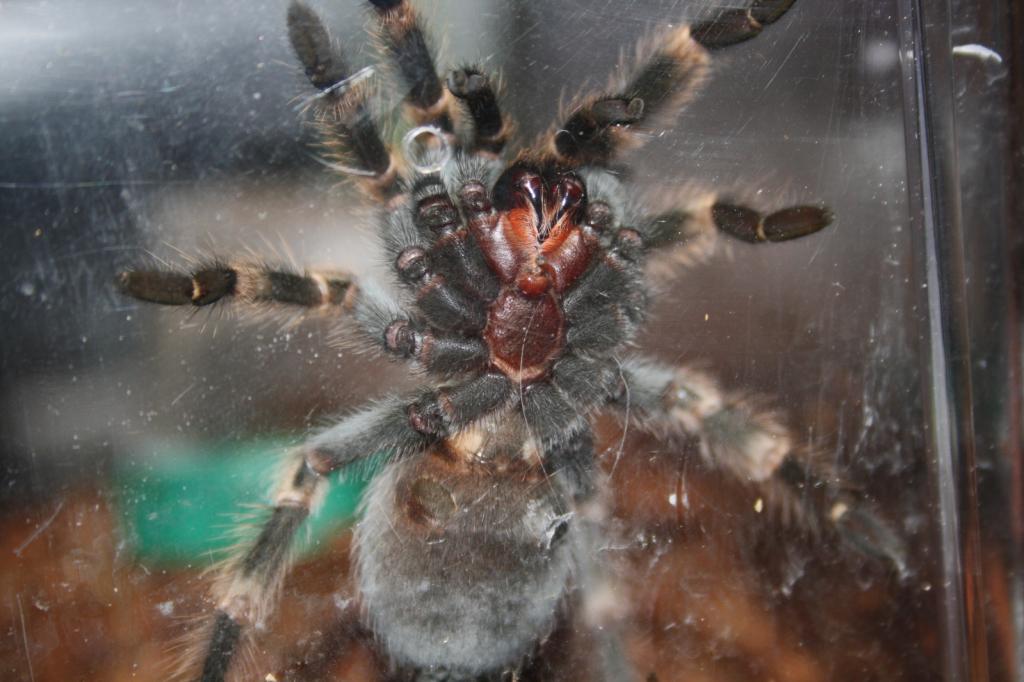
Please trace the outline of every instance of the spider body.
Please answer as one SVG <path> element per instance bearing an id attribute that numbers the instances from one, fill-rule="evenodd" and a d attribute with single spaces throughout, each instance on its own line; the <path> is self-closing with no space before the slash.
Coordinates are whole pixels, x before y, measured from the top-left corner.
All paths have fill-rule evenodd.
<path id="1" fill-rule="evenodd" d="M 834 482 L 836 477 L 797 460 L 789 433 L 775 415 L 723 390 L 707 375 L 687 367 L 672 367 L 634 354 L 630 347 L 645 315 L 651 261 L 688 264 L 704 258 L 720 234 L 754 243 L 790 240 L 822 230 L 832 219 L 820 206 L 791 206 L 768 214 L 712 195 L 666 212 L 653 213 L 631 195 L 610 166 L 618 156 L 675 113 L 703 77 L 709 50 L 748 39 L 784 14 L 792 2 L 757 0 L 746 10 L 727 10 L 708 23 L 666 31 L 638 53 L 637 64 L 603 92 L 582 100 L 544 141 L 507 162 L 503 155 L 511 129 L 488 77 L 476 68 L 455 69 L 444 81 L 438 76 L 416 13 L 405 0 L 374 0 L 380 40 L 406 87 L 405 113 L 433 145 L 420 164 L 409 145 L 405 161 L 382 139 L 367 107 L 368 93 L 312 10 L 296 1 L 288 11 L 289 38 L 317 94 L 310 103 L 329 159 L 382 205 L 379 233 L 404 295 L 399 299 L 336 272 L 291 272 L 245 262 L 211 262 L 189 271 L 133 270 L 121 273 L 119 287 L 130 296 L 155 303 L 204 306 L 228 299 L 255 306 L 292 305 L 325 312 L 352 323 L 361 342 L 418 365 L 430 382 L 412 396 L 389 396 L 341 419 L 296 449 L 270 514 L 256 539 L 226 566 L 214 588 L 218 605 L 202 666 L 202 682 L 223 680 L 246 631 L 270 618 L 288 567 L 291 542 L 331 474 L 384 450 L 388 462 L 371 484 L 356 532 L 357 585 L 363 617 L 384 656 L 416 679 L 483 680 L 518 674 L 561 618 L 570 618 L 603 574 L 594 557 L 599 528 L 581 511 L 594 502 L 601 482 L 589 419 L 605 409 L 680 446 L 697 439 L 704 462 L 771 491 L 778 504 L 800 506 L 813 488 L 832 504 L 827 523 L 860 546 L 902 564 L 900 541 L 884 523 Z M 623 668 L 612 665 L 596 676 L 620 681 Z M 605 639 L 602 650 L 610 659 L 618 648 Z"/>

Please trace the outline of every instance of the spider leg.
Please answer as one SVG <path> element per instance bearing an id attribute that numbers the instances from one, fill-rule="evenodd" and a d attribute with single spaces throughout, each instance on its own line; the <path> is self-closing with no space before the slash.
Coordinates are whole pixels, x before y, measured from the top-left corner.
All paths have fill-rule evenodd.
<path id="1" fill-rule="evenodd" d="M 407 88 L 405 99 L 410 117 L 419 125 L 433 125 L 448 133 L 452 132 L 452 104 L 448 91 L 444 88 L 436 70 L 433 57 L 416 11 L 407 0 L 369 0 L 379 18 L 379 36 L 385 50 L 392 60 Z"/>
<path id="2" fill-rule="evenodd" d="M 547 380 L 527 385 L 519 390 L 518 395 L 521 411 L 532 435 L 546 452 L 580 435 L 588 427 L 587 416 L 591 411 L 603 405 L 611 394 L 616 391 L 619 381 L 617 366 L 613 361 L 590 358 L 569 353 L 555 363 Z"/>
<path id="3" fill-rule="evenodd" d="M 478 336 L 464 336 L 458 333 L 450 333 L 433 323 L 440 319 L 451 322 L 451 327 L 458 329 L 473 328 L 472 320 L 482 317 L 483 313 L 475 301 L 468 300 L 461 292 L 455 291 L 438 279 L 432 292 L 420 298 L 420 308 L 415 315 L 405 310 L 388 294 L 379 288 L 366 286 L 357 293 L 353 307 L 357 330 L 365 341 L 382 346 L 384 350 L 396 357 L 414 360 L 427 370 L 447 377 L 483 369 L 489 358 L 488 347 Z"/>
<path id="4" fill-rule="evenodd" d="M 254 307 L 287 306 L 350 314 L 362 339 L 400 357 L 415 358 L 429 369 L 447 372 L 479 365 L 475 359 L 486 351 L 481 342 L 470 338 L 452 337 L 429 330 L 421 331 L 409 321 L 413 317 L 384 291 L 370 282 L 361 286 L 349 275 L 311 272 L 302 275 L 252 264 L 232 265 L 220 264 L 199 268 L 189 273 L 163 270 L 133 270 L 120 273 L 118 284 L 123 293 L 143 301 L 172 305 L 204 306 L 231 300 Z"/>
<path id="5" fill-rule="evenodd" d="M 606 355 L 632 338 L 641 321 L 646 302 L 645 291 L 642 284 L 643 270 L 642 247 L 636 231 L 625 227 L 615 235 L 612 246 L 581 280 L 565 297 L 563 307 L 569 328 L 566 339 L 568 347 L 575 352 L 598 356 Z M 608 292 L 618 292 L 617 296 Z"/>
<path id="6" fill-rule="evenodd" d="M 642 236 L 645 249 L 657 255 L 652 261 L 656 270 L 670 263 L 688 266 L 706 261 L 716 250 L 719 234 L 748 243 L 770 243 L 794 240 L 816 233 L 829 225 L 834 217 L 826 207 L 811 205 L 793 205 L 766 214 L 748 206 L 719 197 L 710 192 L 691 201 L 688 206 L 640 217 L 636 229 Z"/>
<path id="7" fill-rule="evenodd" d="M 437 174 L 420 178 L 413 188 L 413 222 L 420 237 L 420 243 L 430 250 L 429 258 L 431 266 L 453 280 L 463 289 L 473 293 L 482 300 L 491 301 L 497 296 L 499 284 L 494 274 L 487 264 L 478 246 L 470 236 L 469 228 L 462 222 L 459 211 L 441 178 Z M 486 191 L 480 183 L 471 182 L 459 186 L 460 204 L 470 220 L 474 212 L 474 189 L 486 196 Z"/>
<path id="8" fill-rule="evenodd" d="M 224 299 L 234 299 L 251 304 L 283 304 L 308 308 L 331 307 L 343 307 L 350 305 L 357 289 L 352 276 L 346 273 L 332 273 L 310 272 L 301 274 L 252 263 L 214 263 L 199 266 L 190 272 L 166 270 L 131 270 L 120 273 L 116 281 L 122 293 L 144 301 L 168 305 L 183 305 L 206 306 Z"/>
<path id="9" fill-rule="evenodd" d="M 784 208 L 765 215 L 752 208 L 723 201 L 716 201 L 711 208 L 711 213 L 715 226 L 722 232 L 736 239 L 751 243 L 786 241 L 799 238 L 815 233 L 830 224 L 832 217 L 831 212 L 821 206 L 801 205 Z"/>
<path id="10" fill-rule="evenodd" d="M 468 110 L 473 124 L 473 136 L 468 148 L 470 152 L 488 154 L 497 156 L 501 153 L 512 132 L 512 127 L 509 121 L 503 119 L 494 88 L 488 75 L 474 67 L 465 67 L 451 71 L 446 81 L 448 89 Z"/>
<path id="11" fill-rule="evenodd" d="M 394 265 L 400 280 L 415 290 L 418 307 L 434 326 L 442 330 L 480 331 L 485 323 L 485 311 L 478 292 L 484 291 L 486 296 L 497 294 L 497 283 L 483 261 L 479 251 L 468 237 L 468 230 L 462 223 L 456 206 L 436 176 L 428 176 L 414 186 L 412 220 L 417 236 L 414 243 L 398 252 Z"/>
<path id="12" fill-rule="evenodd" d="M 627 408 L 640 428 L 669 439 L 700 439 L 700 452 L 706 464 L 725 470 L 740 479 L 760 486 L 775 503 L 787 506 L 793 517 L 812 524 L 819 518 L 830 524 L 841 540 L 863 553 L 885 559 L 904 577 L 908 574 L 906 547 L 893 529 L 864 501 L 858 499 L 840 483 L 836 474 L 798 458 L 792 437 L 777 415 L 758 406 L 753 400 L 727 394 L 705 373 L 686 367 L 674 368 L 640 358 L 629 358 L 622 362 L 623 388 L 610 404 L 622 412 Z M 802 513 L 809 507 L 820 509 L 811 519 Z"/>
<path id="13" fill-rule="evenodd" d="M 592 430 L 588 425 L 571 438 L 554 444 L 546 450 L 544 455 L 545 469 L 562 480 L 573 500 L 575 518 L 570 522 L 577 524 L 577 583 L 580 598 L 574 601 L 575 620 L 586 628 L 591 643 L 597 647 L 595 656 L 587 658 L 586 673 L 576 671 L 576 676 L 605 681 L 634 679 L 635 673 L 625 653 L 621 616 L 626 609 L 617 590 L 612 564 L 607 556 L 600 556 L 608 540 L 602 522 L 606 514 L 598 495 L 598 469 Z"/>
<path id="14" fill-rule="evenodd" d="M 551 138 L 551 147 L 557 160 L 572 165 L 606 165 L 625 148 L 639 145 L 654 127 L 674 116 L 698 89 L 705 75 L 709 58 L 707 51 L 748 40 L 760 33 L 763 25 L 777 21 L 796 0 L 754 0 L 748 9 L 724 10 L 714 20 L 699 23 L 691 28 L 684 26 L 662 34 L 639 50 L 630 77 L 613 83 L 604 94 L 589 97 L 575 107 Z"/>
<path id="15" fill-rule="evenodd" d="M 499 282 L 487 264 L 478 246 L 470 236 L 469 228 L 463 223 L 458 210 L 440 177 L 434 174 L 418 178 L 412 185 L 409 209 L 394 212 L 386 223 L 384 237 L 385 247 L 394 259 L 393 264 L 400 280 L 415 291 L 438 276 L 475 301 L 491 302 L 498 295 Z M 463 200 L 463 207 L 470 215 L 470 209 Z"/>
<path id="16" fill-rule="evenodd" d="M 488 373 L 425 393 L 411 403 L 398 398 L 387 399 L 351 416 L 310 440 L 307 460 L 314 471 L 323 475 L 339 469 L 379 451 L 389 451 L 394 459 L 421 451 L 431 443 L 444 438 L 493 412 L 508 402 L 512 395 L 512 383 L 502 374 Z"/>
<path id="17" fill-rule="evenodd" d="M 570 165 L 606 165 L 625 149 L 643 143 L 642 133 L 649 130 L 662 116 L 671 117 L 694 94 L 705 76 L 708 56 L 703 47 L 691 37 L 689 28 L 684 26 L 662 34 L 648 47 L 638 50 L 637 64 L 629 77 L 612 84 L 607 93 L 589 97 L 575 107 L 551 138 L 551 148 L 557 160 Z"/>
<path id="18" fill-rule="evenodd" d="M 463 383 L 427 393 L 411 404 L 396 398 L 391 398 L 352 415 L 310 440 L 297 451 L 296 463 L 276 497 L 272 512 L 256 539 L 237 559 L 230 562 L 214 588 L 219 601 L 202 669 L 201 682 L 222 682 L 238 647 L 245 627 L 264 623 L 274 609 L 281 583 L 290 565 L 290 550 L 295 534 L 309 515 L 324 484 L 326 474 L 386 450 L 395 458 L 421 451 L 431 443 L 478 419 L 507 402 L 511 394 L 511 383 L 503 375 L 487 374 Z"/>
<path id="19" fill-rule="evenodd" d="M 598 363 L 577 359 L 570 360 L 569 366 L 556 367 L 561 375 L 529 386 L 520 393 L 521 408 L 532 439 L 541 445 L 545 470 L 550 478 L 560 481 L 573 503 L 573 518 L 567 522 L 576 526 L 574 550 L 576 566 L 576 583 L 580 598 L 573 600 L 572 619 L 600 643 L 601 656 L 588 662 L 604 673 L 592 679 L 630 679 L 632 675 L 610 675 L 607 671 L 626 667 L 614 610 L 607 609 L 609 595 L 614 595 L 608 568 L 597 556 L 603 534 L 600 527 L 601 512 L 597 493 L 599 472 L 595 459 L 592 429 L 585 418 L 588 406 L 573 403 L 582 397 L 577 392 L 585 383 L 594 389 L 589 398 L 607 393 L 600 385 Z M 590 378 L 568 376 L 577 370 Z M 587 679 L 598 670 L 588 670 Z"/>
<path id="20" fill-rule="evenodd" d="M 816 233 L 829 225 L 834 217 L 828 209 L 819 205 L 793 205 L 765 214 L 759 210 L 709 191 L 687 192 L 688 196 L 664 211 L 642 214 L 623 190 L 621 185 L 608 170 L 591 168 L 583 174 L 589 191 L 588 223 L 599 230 L 614 224 L 633 225 L 641 237 L 645 252 L 671 251 L 676 259 L 687 264 L 704 260 L 713 252 L 719 233 L 746 243 L 778 242 L 798 239 Z"/>
<path id="21" fill-rule="evenodd" d="M 486 322 L 486 316 L 481 306 L 457 288 L 450 286 L 443 275 L 432 274 L 426 279 L 417 294 L 417 304 L 422 313 L 439 329 L 466 332 L 477 332 L 483 329 Z"/>
<path id="22" fill-rule="evenodd" d="M 692 35 L 700 44 L 709 49 L 721 48 L 748 40 L 758 35 L 766 24 L 774 23 L 791 7 L 795 0 L 754 0 L 747 9 L 732 8 L 721 11 L 714 19 L 694 25 L 692 29 Z"/>
<path id="23" fill-rule="evenodd" d="M 289 6 L 287 21 L 290 41 L 312 85 L 321 91 L 310 101 L 328 158 L 337 163 L 338 170 L 355 177 L 364 189 L 382 201 L 386 201 L 399 192 L 397 165 L 381 138 L 376 124 L 367 109 L 369 93 L 365 70 L 353 75 L 340 49 L 333 45 L 327 31 L 317 14 L 297 0 Z"/>
<path id="24" fill-rule="evenodd" d="M 644 238 L 645 247 L 649 249 L 671 248 L 690 245 L 704 237 L 719 232 L 737 240 L 749 243 L 778 242 L 802 238 L 826 228 L 832 222 L 832 213 L 824 207 L 809 205 L 800 205 L 783 208 L 766 215 L 750 207 L 722 200 L 716 200 L 707 208 L 696 207 L 691 210 L 670 211 L 646 217 L 638 229 Z"/>
<path id="25" fill-rule="evenodd" d="M 420 329 L 407 319 L 396 319 L 385 329 L 385 339 L 386 349 L 396 356 L 416 360 L 426 369 L 444 376 L 448 376 L 484 368 L 489 359 L 489 348 L 480 338 L 438 334 L 429 329 Z"/>
<path id="26" fill-rule="evenodd" d="M 459 212 L 440 179 L 435 176 L 426 176 L 415 183 L 411 194 L 412 212 L 399 211 L 390 220 L 385 232 L 385 243 L 394 255 L 394 267 L 400 281 L 415 292 L 417 308 L 437 332 L 479 332 L 486 324 L 486 305 L 498 295 L 499 283 L 487 265 L 479 248 L 471 238 L 469 228 L 462 223 Z"/>
<path id="27" fill-rule="evenodd" d="M 277 495 L 270 515 L 256 538 L 241 555 L 229 562 L 214 587 L 218 603 L 202 667 L 200 682 L 221 682 L 225 677 L 243 636 L 245 628 L 261 625 L 274 610 L 282 582 L 291 564 L 291 546 L 295 534 L 308 516 L 323 486 L 324 479 L 309 468 L 305 460 L 300 455 Z"/>
<path id="28" fill-rule="evenodd" d="M 460 288 L 451 285 L 445 276 L 436 272 L 428 264 L 416 265 L 415 278 L 407 271 L 403 271 L 403 280 L 416 286 L 416 299 L 417 307 L 434 328 L 445 331 L 477 332 L 483 329 L 486 322 L 486 313 L 480 302 Z M 411 258 L 419 254 L 402 253 Z"/>

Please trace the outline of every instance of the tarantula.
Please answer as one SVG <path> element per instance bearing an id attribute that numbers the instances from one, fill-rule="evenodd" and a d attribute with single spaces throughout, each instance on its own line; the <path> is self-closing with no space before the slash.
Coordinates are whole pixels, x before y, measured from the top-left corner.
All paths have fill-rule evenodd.
<path id="1" fill-rule="evenodd" d="M 785 241 L 813 234 L 830 224 L 830 213 L 820 206 L 791 206 L 767 213 L 716 197 L 666 212 L 647 214 L 613 172 L 622 153 L 668 122 L 701 82 L 712 50 L 750 39 L 785 13 L 794 0 L 755 0 L 748 9 L 724 11 L 709 22 L 664 31 L 638 52 L 636 63 L 606 90 L 578 100 L 561 123 L 538 144 L 506 160 L 512 124 L 502 112 L 492 80 L 479 68 L 459 68 L 439 78 L 418 15 L 406 0 L 371 0 L 382 45 L 405 86 L 404 111 L 415 127 L 404 139 L 405 160 L 383 140 L 370 110 L 365 71 L 353 72 L 315 12 L 293 1 L 286 16 L 290 43 L 317 93 L 309 101 L 328 159 L 380 205 L 379 233 L 406 297 L 400 300 L 340 272 L 294 272 L 246 262 L 211 262 L 189 271 L 133 270 L 120 274 L 120 290 L 137 299 L 171 305 L 205 306 L 227 299 L 260 306 L 297 306 L 345 315 L 369 344 L 416 365 L 434 382 L 414 395 L 384 398 L 342 419 L 298 447 L 261 531 L 216 582 L 217 609 L 200 674 L 203 682 L 224 680 L 245 629 L 265 622 L 274 609 L 295 534 L 316 505 L 328 475 L 384 450 L 387 464 L 371 483 L 354 543 L 362 619 L 395 669 L 411 679 L 477 680 L 516 677 L 574 599 L 569 596 L 595 579 L 591 548 L 596 530 L 582 511 L 600 487 L 590 416 L 604 409 L 674 442 L 699 438 L 702 460 L 746 480 L 792 490 L 812 483 L 833 492 L 828 522 L 870 551 L 897 556 L 898 541 L 877 517 L 860 507 L 829 478 L 795 462 L 793 439 L 777 418 L 721 391 L 705 373 L 643 358 L 628 351 L 647 309 L 646 267 L 662 253 L 674 262 L 698 260 L 710 251 L 719 233 L 750 243 Z"/>

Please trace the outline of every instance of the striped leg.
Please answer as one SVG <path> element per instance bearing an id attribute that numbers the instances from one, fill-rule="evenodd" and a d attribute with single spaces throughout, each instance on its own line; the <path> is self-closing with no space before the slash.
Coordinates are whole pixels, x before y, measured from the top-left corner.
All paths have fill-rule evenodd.
<path id="1" fill-rule="evenodd" d="M 661 116 L 674 117 L 679 108 L 695 93 L 704 76 L 708 59 L 706 51 L 692 38 L 688 26 L 665 33 L 638 51 L 637 65 L 630 76 L 615 84 L 609 94 L 593 96 L 578 104 L 552 137 L 551 148 L 558 161 L 573 165 L 607 165 L 624 150 L 643 143 L 642 132 L 651 128 Z"/>
<path id="2" fill-rule="evenodd" d="M 215 263 L 201 265 L 189 272 L 166 270 L 131 270 L 120 273 L 117 282 L 122 293 L 144 301 L 168 305 L 206 306 L 224 299 L 233 299 L 250 304 L 281 304 L 307 308 L 336 307 L 343 308 L 350 307 L 358 290 L 351 275 L 343 273 L 329 273 L 311 272 L 301 274 L 250 263 Z"/>
<path id="3" fill-rule="evenodd" d="M 712 20 L 696 24 L 692 29 L 693 38 L 709 50 L 713 50 L 746 41 L 758 35 L 766 24 L 774 23 L 791 7 L 795 0 L 754 0 L 747 9 L 735 8 L 723 10 Z"/>
<path id="4" fill-rule="evenodd" d="M 311 511 L 325 480 L 313 471 L 302 457 L 298 457 L 276 497 L 271 513 L 254 542 L 238 557 L 227 564 L 214 589 L 218 602 L 199 678 L 201 682 L 222 682 L 242 642 L 247 628 L 261 626 L 274 610 L 283 580 L 291 564 L 292 542 L 296 533 Z"/>
<path id="5" fill-rule="evenodd" d="M 214 588 L 218 603 L 202 667 L 201 682 L 223 682 L 247 628 L 262 625 L 275 609 L 282 582 L 290 566 L 291 548 L 295 535 L 314 507 L 329 473 L 354 464 L 378 452 L 387 451 L 394 457 L 404 457 L 423 450 L 430 444 L 501 406 L 511 395 L 511 386 L 506 378 L 494 375 L 485 375 L 464 383 L 427 393 L 411 404 L 399 398 L 390 398 L 349 416 L 309 441 L 297 451 L 295 462 L 275 499 L 273 510 L 255 540 L 235 559 L 228 563 Z"/>
<path id="6" fill-rule="evenodd" d="M 644 255 L 653 257 L 655 266 L 666 260 L 685 266 L 703 262 L 714 253 L 720 235 L 748 243 L 770 243 L 794 240 L 816 233 L 829 225 L 833 216 L 827 208 L 819 205 L 793 205 L 766 213 L 718 194 L 695 187 L 682 187 L 675 194 L 657 195 L 646 201 L 637 201 L 625 193 L 613 173 L 603 169 L 593 168 L 585 170 L 584 178 L 588 188 L 588 225 L 600 232 L 606 232 L 611 225 L 630 225 L 641 236 Z"/>
<path id="7" fill-rule="evenodd" d="M 710 466 L 725 470 L 740 479 L 756 485 L 765 492 L 765 498 L 790 518 L 801 520 L 813 527 L 820 521 L 833 528 L 841 540 L 859 551 L 886 560 L 903 577 L 908 575 L 906 547 L 893 529 L 872 509 L 867 501 L 859 499 L 844 487 L 836 474 L 805 458 L 798 457 L 791 435 L 777 415 L 758 406 L 755 401 L 725 393 L 707 374 L 685 367 L 674 368 L 639 358 L 631 358 L 622 362 L 623 389 L 612 404 L 641 428 L 671 440 L 699 439 L 702 458 Z"/>
<path id="8" fill-rule="evenodd" d="M 652 253 L 651 263 L 655 274 L 669 274 L 678 266 L 686 267 L 704 262 L 715 252 L 720 234 L 734 240 L 755 244 L 789 241 L 811 235 L 827 227 L 833 220 L 831 212 L 825 207 L 812 205 L 797 205 L 783 208 L 766 214 L 748 206 L 719 197 L 711 193 L 705 193 L 682 208 L 645 216 L 639 220 L 637 231 L 642 235 L 645 248 Z"/>
<path id="9" fill-rule="evenodd" d="M 369 0 L 379 18 L 379 35 L 385 50 L 397 69 L 406 87 L 405 101 L 410 118 L 419 125 L 433 125 L 448 133 L 452 132 L 452 100 L 437 73 L 430 47 L 417 13 L 407 0 Z"/>
<path id="10" fill-rule="evenodd" d="M 289 7 L 287 20 L 290 41 L 312 85 L 320 91 L 310 102 L 329 159 L 337 170 L 355 178 L 371 196 L 386 201 L 399 193 L 397 166 L 381 137 L 377 127 L 367 108 L 369 93 L 367 81 L 369 70 L 352 73 L 341 51 L 332 44 L 329 34 L 318 16 L 306 6 L 296 0 Z"/>
<path id="11" fill-rule="evenodd" d="M 559 161 L 577 165 L 606 165 L 625 149 L 642 143 L 644 134 L 661 120 L 671 120 L 696 91 L 703 80 L 709 58 L 708 51 L 745 41 L 759 34 L 764 24 L 776 22 L 790 7 L 795 0 L 753 0 L 747 9 L 732 9 L 721 12 L 712 20 L 664 33 L 640 48 L 631 76 L 612 84 L 608 92 L 582 100 L 551 138 L 553 153 Z"/>
<path id="12" fill-rule="evenodd" d="M 217 263 L 187 272 L 168 270 L 131 270 L 120 273 L 117 283 L 122 293 L 143 301 L 171 305 L 200 307 L 221 303 L 235 302 L 258 311 L 279 311 L 289 308 L 349 315 L 362 339 L 398 356 L 415 358 L 428 367 L 444 371 L 455 367 L 461 362 L 472 363 L 483 350 L 468 339 L 453 338 L 420 330 L 411 323 L 413 317 L 382 289 L 370 283 L 359 286 L 350 275 L 342 273 L 309 272 L 302 274 L 267 267 L 263 265 Z"/>

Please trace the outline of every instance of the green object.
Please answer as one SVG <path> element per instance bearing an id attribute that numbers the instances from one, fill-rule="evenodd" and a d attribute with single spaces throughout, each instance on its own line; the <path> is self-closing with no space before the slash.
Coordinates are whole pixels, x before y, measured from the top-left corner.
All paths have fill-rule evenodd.
<path id="1" fill-rule="evenodd" d="M 172 447 L 155 448 L 143 457 L 120 464 L 115 471 L 115 482 L 122 522 L 140 560 L 154 563 L 207 565 L 224 556 L 224 552 L 239 540 L 239 527 L 256 532 L 271 503 L 270 495 L 282 466 L 282 455 L 292 446 L 289 442 L 264 440 L 213 446 L 203 450 L 189 450 Z M 301 553 L 313 552 L 321 542 L 354 521 L 361 494 L 376 467 L 372 465 L 341 478 L 334 475 L 318 513 L 307 522 L 297 541 L 297 550 Z"/>

